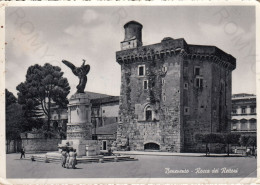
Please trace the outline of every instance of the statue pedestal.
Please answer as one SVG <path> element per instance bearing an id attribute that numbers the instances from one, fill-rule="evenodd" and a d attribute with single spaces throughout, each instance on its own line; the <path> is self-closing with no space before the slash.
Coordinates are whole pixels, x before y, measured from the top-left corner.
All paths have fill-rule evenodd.
<path id="1" fill-rule="evenodd" d="M 61 146 L 63 146 L 67 145 L 68 142 L 70 146 L 77 150 L 77 156 L 95 156 L 100 154 L 100 147 L 97 140 L 63 140 L 61 144 Z"/>
<path id="2" fill-rule="evenodd" d="M 90 100 L 87 94 L 83 93 L 77 93 L 73 95 L 72 95 L 70 99 L 69 98 L 68 111 L 67 136 L 67 140 L 63 140 L 61 144 L 62 146 L 67 145 L 72 147 L 77 150 L 77 155 L 80 156 L 89 156 L 98 155 L 100 152 L 100 147 L 97 140 L 92 140 L 92 136 L 91 113 L 91 105 Z"/>

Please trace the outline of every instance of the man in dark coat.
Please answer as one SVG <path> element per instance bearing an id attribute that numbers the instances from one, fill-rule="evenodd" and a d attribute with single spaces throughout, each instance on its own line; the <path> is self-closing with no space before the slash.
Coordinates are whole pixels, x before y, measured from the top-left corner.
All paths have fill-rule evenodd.
<path id="1" fill-rule="evenodd" d="M 20 158 L 21 160 L 23 156 L 25 159 L 25 151 L 24 146 L 21 150 L 21 154 Z"/>

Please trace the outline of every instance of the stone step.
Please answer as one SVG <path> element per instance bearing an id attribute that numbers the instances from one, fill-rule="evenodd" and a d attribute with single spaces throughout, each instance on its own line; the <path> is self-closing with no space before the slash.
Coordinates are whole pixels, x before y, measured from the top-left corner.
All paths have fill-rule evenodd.
<path id="1" fill-rule="evenodd" d="M 44 157 L 42 157 L 34 156 L 34 161 L 41 162 L 45 162 L 46 158 Z M 55 163 L 60 163 L 60 158 L 48 158 L 48 162 Z M 31 160 L 32 160 L 31 157 L 29 157 L 27 158 L 24 159 Z"/>
<path id="2" fill-rule="evenodd" d="M 129 156 L 106 156 L 104 157 L 103 158 L 103 162 L 115 162 L 115 158 L 117 158 L 117 161 L 134 161 L 139 160 Z M 86 158 L 88 157 L 84 157 L 82 158 L 77 158 L 77 163 L 91 163 L 96 162 L 94 163 L 100 162 L 101 157 L 92 157 Z M 48 162 L 51 163 L 60 163 L 61 161 L 60 157 L 52 156 L 47 156 Z M 45 156 L 41 156 L 33 155 L 34 159 L 34 161 L 41 162 L 45 162 L 46 158 Z M 24 159 L 28 160 L 31 160 L 32 155 L 31 157 L 27 157 Z"/>

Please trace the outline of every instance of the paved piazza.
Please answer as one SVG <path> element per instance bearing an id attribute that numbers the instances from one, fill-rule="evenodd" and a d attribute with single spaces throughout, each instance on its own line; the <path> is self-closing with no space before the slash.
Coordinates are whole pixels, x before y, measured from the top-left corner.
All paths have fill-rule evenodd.
<path id="1" fill-rule="evenodd" d="M 33 162 L 28 160 L 19 160 L 20 154 L 7 154 L 7 178 L 156 178 L 165 177 L 163 178 L 192 177 L 194 178 L 209 177 L 215 178 L 220 177 L 256 177 L 256 167 L 257 169 L 256 160 L 254 157 L 228 157 L 218 156 L 214 157 L 190 156 L 154 156 L 136 155 L 133 157 L 138 158 L 138 161 L 112 162 L 100 163 L 77 164 L 77 169 L 68 169 L 62 168 L 60 164 L 54 163 Z"/>

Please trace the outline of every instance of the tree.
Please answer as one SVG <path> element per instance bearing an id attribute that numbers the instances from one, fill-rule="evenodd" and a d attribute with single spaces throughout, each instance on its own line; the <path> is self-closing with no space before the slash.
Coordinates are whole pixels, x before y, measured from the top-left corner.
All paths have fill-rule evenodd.
<path id="1" fill-rule="evenodd" d="M 249 145 L 254 147 L 255 148 L 257 144 L 257 140 L 256 136 L 250 136 L 249 143 Z"/>
<path id="2" fill-rule="evenodd" d="M 6 111 L 6 139 L 10 141 L 10 140 L 17 139 L 20 135 L 19 125 L 21 117 L 21 110 L 18 104 L 16 103 L 17 101 L 16 97 L 10 92 L 6 89 L 5 90 Z"/>
<path id="3" fill-rule="evenodd" d="M 6 101 L 6 108 L 10 105 L 17 102 L 17 98 L 12 94 L 14 93 L 9 92 L 6 88 L 5 91 L 5 95 L 6 99 L 5 97 Z"/>
<path id="4" fill-rule="evenodd" d="M 6 110 L 6 139 L 10 141 L 13 140 L 17 139 L 20 137 L 21 129 L 21 125 L 23 121 L 23 113 L 21 105 L 17 104 L 18 103 L 14 103 L 10 105 L 9 105 Z"/>
<path id="5" fill-rule="evenodd" d="M 206 155 L 207 155 L 209 151 L 208 146 L 209 143 L 224 143 L 224 138 L 223 134 L 219 133 L 210 133 L 200 134 L 201 133 L 195 135 L 195 139 L 199 142 L 206 143 Z"/>
<path id="6" fill-rule="evenodd" d="M 227 133 L 229 134 L 224 135 L 225 143 L 226 143 L 228 147 L 227 151 L 228 157 L 229 155 L 229 145 L 232 144 L 239 144 L 240 136 L 241 138 L 240 134 L 231 133 Z"/>
<path id="7" fill-rule="evenodd" d="M 240 139 L 240 143 L 242 146 L 246 146 L 246 148 L 249 146 L 253 146 L 255 148 L 257 143 L 255 142 L 257 142 L 256 137 L 257 136 L 244 135 L 243 136 L 242 135 Z"/>
<path id="8" fill-rule="evenodd" d="M 22 83 L 17 86 L 18 94 L 18 102 L 23 105 L 23 107 L 26 111 L 26 117 L 37 118 L 45 114 L 47 118 L 47 130 L 50 130 L 51 106 L 55 104 L 63 108 L 65 108 L 68 102 L 67 98 L 66 98 L 70 91 L 70 87 L 67 79 L 63 77 L 63 73 L 59 67 L 46 63 L 43 67 L 37 64 L 29 67 L 27 71 L 26 78 L 25 82 Z"/>
<path id="9" fill-rule="evenodd" d="M 213 133 L 199 134 L 201 133 L 197 134 L 196 135 L 195 137 L 198 142 L 206 143 L 206 155 L 207 153 L 207 148 L 209 143 L 219 143 L 226 144 L 228 147 L 227 153 L 229 157 L 229 145 L 232 144 L 239 144 L 240 134 L 228 133 L 229 134 L 223 133 Z"/>

